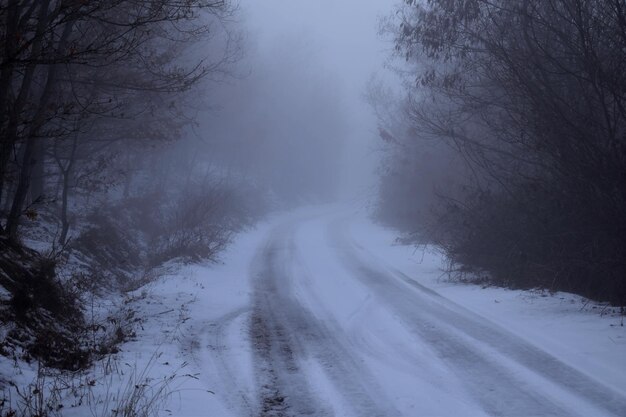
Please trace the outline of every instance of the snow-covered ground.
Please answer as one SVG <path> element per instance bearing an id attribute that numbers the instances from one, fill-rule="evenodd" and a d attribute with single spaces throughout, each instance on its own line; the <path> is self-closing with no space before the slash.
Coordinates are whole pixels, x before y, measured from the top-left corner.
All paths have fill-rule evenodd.
<path id="1" fill-rule="evenodd" d="M 107 376 L 89 388 L 89 400 L 77 407 L 65 406 L 64 416 L 106 415 L 106 400 L 150 379 L 146 393 L 159 389 L 168 394 L 166 403 L 159 403 L 160 415 L 187 416 L 401 416 L 572 415 L 597 416 L 626 415 L 626 331 L 618 314 L 572 295 L 507 290 L 449 283 L 442 274 L 442 258 L 437 252 L 395 244 L 396 233 L 372 224 L 363 211 L 332 207 L 316 207 L 280 215 L 239 236 L 217 264 L 184 266 L 139 291 L 133 305 L 146 317 L 134 341 L 124 344 Z M 107 370 L 105 364 L 98 364 L 96 374 Z"/>

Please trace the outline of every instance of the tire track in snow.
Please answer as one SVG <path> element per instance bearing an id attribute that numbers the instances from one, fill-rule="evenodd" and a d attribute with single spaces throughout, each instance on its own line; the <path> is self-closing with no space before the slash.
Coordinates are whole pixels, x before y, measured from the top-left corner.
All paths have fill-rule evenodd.
<path id="1" fill-rule="evenodd" d="M 318 415 L 330 415 L 326 409 L 317 413 L 320 401 L 312 392 L 297 360 L 301 354 L 300 347 L 291 330 L 285 326 L 289 312 L 284 311 L 285 306 L 280 287 L 289 284 L 289 277 L 279 270 L 283 265 L 278 264 L 281 252 L 286 251 L 291 252 L 290 247 L 293 243 L 288 240 L 287 228 L 283 226 L 273 231 L 266 243 L 257 255 L 253 265 L 254 283 L 253 308 L 249 325 L 250 338 L 253 348 L 255 372 L 259 389 L 258 396 L 258 417 L 276 417 Z"/>
<path id="2" fill-rule="evenodd" d="M 626 415 L 626 398 L 616 392 L 515 335 L 441 296 L 434 291 L 417 283 L 398 271 L 392 272 L 370 261 L 376 257 L 352 242 L 348 236 L 346 220 L 340 219 L 328 224 L 329 236 L 333 245 L 341 249 L 341 257 L 345 264 L 361 282 L 368 286 L 414 333 L 427 342 L 464 382 L 467 389 L 482 405 L 487 412 L 494 415 L 515 415 L 570 416 L 573 412 L 557 400 L 550 398 L 530 383 L 502 364 L 467 340 L 472 339 L 566 391 L 611 415 L 619 416 Z M 416 291 L 407 291 L 407 284 Z"/>
<path id="3" fill-rule="evenodd" d="M 293 238 L 295 223 L 289 223 L 278 228 L 271 234 L 265 246 L 258 254 L 254 266 L 255 276 L 253 309 L 250 325 L 250 333 L 254 348 L 256 372 L 260 388 L 259 399 L 259 416 L 334 416 L 332 409 L 321 401 L 312 390 L 300 365 L 303 360 L 311 358 L 318 362 L 340 395 L 344 397 L 356 416 L 363 417 L 393 416 L 398 415 L 388 401 L 380 397 L 380 390 L 376 389 L 375 379 L 355 359 L 351 353 L 336 336 L 340 332 L 319 321 L 297 302 L 291 291 L 292 276 L 289 266 L 296 258 Z"/>

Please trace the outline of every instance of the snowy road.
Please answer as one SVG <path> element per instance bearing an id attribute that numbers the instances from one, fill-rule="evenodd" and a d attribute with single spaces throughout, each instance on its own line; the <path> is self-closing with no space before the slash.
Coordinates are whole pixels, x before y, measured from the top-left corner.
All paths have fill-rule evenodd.
<path id="1" fill-rule="evenodd" d="M 565 362 L 505 328 L 445 298 L 399 271 L 362 245 L 352 232 L 350 216 L 329 211 L 288 216 L 268 231 L 257 248 L 249 269 L 250 303 L 220 319 L 211 334 L 215 367 L 219 373 L 220 382 L 229 392 L 229 407 L 237 416 L 477 416 L 481 415 L 544 416 L 626 416 L 626 398 L 623 393 Z M 228 345 L 234 328 L 239 327 L 248 344 L 249 361 L 235 364 Z M 242 384 L 241 367 L 249 367 L 252 384 Z"/>

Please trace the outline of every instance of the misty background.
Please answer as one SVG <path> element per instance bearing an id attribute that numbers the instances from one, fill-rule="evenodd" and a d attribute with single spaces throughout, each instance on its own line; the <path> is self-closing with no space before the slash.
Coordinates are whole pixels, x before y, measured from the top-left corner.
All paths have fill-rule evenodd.
<path id="1" fill-rule="evenodd" d="M 249 231 L 269 215 L 299 206 L 337 202 L 350 203 L 393 231 L 407 245 L 435 247 L 447 261 L 445 271 L 451 280 L 516 288 L 567 291 L 622 306 L 626 303 L 626 42 L 626 11 L 621 0 L 431 0 L 427 1 L 287 0 L 200 0 L 26 1 L 0 0 L 0 290 L 0 320 L 8 326 L 7 340 L 51 366 L 72 370 L 84 367 L 100 352 L 109 352 L 119 342 L 114 326 L 85 342 L 86 300 L 108 291 L 121 293 L 142 287 L 170 264 L 216 261 L 237 235 Z M 58 339 L 63 347 L 50 354 L 41 348 Z"/>
<path id="2" fill-rule="evenodd" d="M 211 95 L 215 107 L 200 115 L 198 128 L 194 130 L 204 143 L 207 157 L 224 168 L 238 171 L 269 187 L 280 198 L 303 202 L 345 200 L 374 191 L 378 140 L 377 121 L 365 97 L 368 83 L 373 74 L 381 73 L 391 45 L 378 37 L 379 17 L 388 12 L 391 2 L 327 1 L 244 1 L 240 3 L 240 17 L 243 28 L 243 58 L 237 66 L 233 79 L 212 88 Z"/>

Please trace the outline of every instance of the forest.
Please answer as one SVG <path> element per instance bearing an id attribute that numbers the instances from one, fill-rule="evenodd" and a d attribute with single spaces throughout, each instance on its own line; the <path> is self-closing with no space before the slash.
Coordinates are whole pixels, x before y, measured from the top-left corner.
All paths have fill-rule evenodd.
<path id="1" fill-rule="evenodd" d="M 384 86 L 373 85 L 369 94 L 376 108 L 387 153 L 383 164 L 378 218 L 411 233 L 416 243 L 435 242 L 448 255 L 450 272 L 458 279 L 522 288 L 542 288 L 572 292 L 623 306 L 626 301 L 626 225 L 624 217 L 626 196 L 626 6 L 619 0 L 525 0 L 513 1 L 450 0 L 406 1 L 394 18 L 384 23 L 384 31 L 393 38 L 397 55 L 406 63 L 401 67 L 404 81 L 401 95 L 386 91 Z"/>

